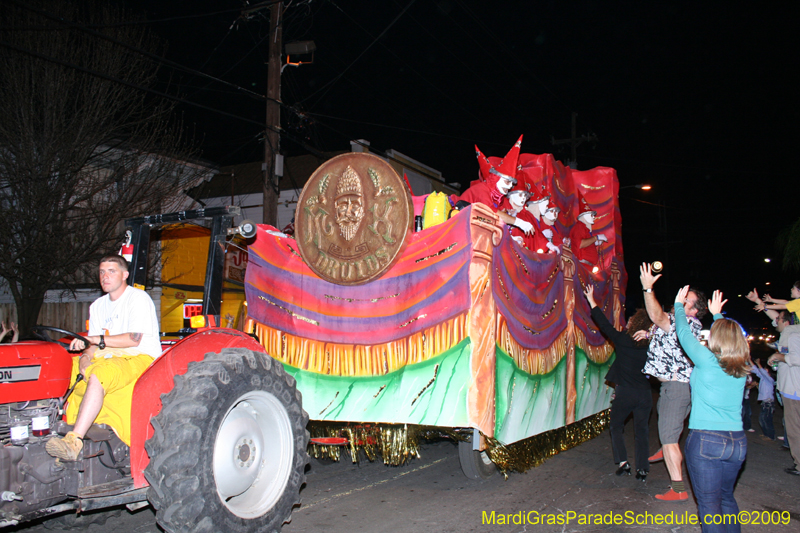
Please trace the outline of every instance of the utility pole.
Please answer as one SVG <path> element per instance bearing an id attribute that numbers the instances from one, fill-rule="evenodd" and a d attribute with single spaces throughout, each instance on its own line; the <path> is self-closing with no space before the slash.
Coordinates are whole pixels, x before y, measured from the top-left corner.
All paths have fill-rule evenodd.
<path id="1" fill-rule="evenodd" d="M 270 30 L 268 60 L 268 78 L 266 112 L 266 120 L 263 190 L 263 223 L 277 226 L 277 205 L 280 185 L 275 173 L 276 156 L 280 153 L 280 106 L 279 102 L 281 97 L 281 65 L 282 33 L 281 14 L 282 2 L 274 2 L 270 7 Z"/>
<path id="2" fill-rule="evenodd" d="M 577 147 L 585 141 L 592 143 L 598 142 L 597 136 L 593 133 L 591 133 L 578 137 L 577 134 L 576 120 L 578 116 L 576 112 L 572 112 L 571 123 L 571 137 L 568 139 L 561 139 L 557 140 L 554 138 L 551 139 L 552 144 L 554 145 L 570 144 L 571 148 L 571 156 L 568 162 L 568 166 L 573 169 L 577 169 Z"/>

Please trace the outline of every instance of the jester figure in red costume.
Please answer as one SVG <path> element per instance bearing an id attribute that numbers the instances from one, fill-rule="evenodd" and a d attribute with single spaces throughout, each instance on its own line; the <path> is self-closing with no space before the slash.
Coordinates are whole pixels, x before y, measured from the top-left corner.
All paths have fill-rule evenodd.
<path id="1" fill-rule="evenodd" d="M 547 253 L 549 250 L 547 245 L 548 241 L 542 232 L 546 227 L 542 220 L 542 216 L 548 208 L 551 195 L 547 190 L 543 183 L 541 188 L 537 189 L 526 204 L 527 220 L 531 220 L 534 227 L 534 233 L 528 236 L 526 244 L 528 248 L 537 253 Z"/>
<path id="2" fill-rule="evenodd" d="M 500 209 L 510 216 L 530 223 L 535 226 L 533 217 L 525 210 L 526 201 L 530 198 L 532 186 L 531 182 L 527 180 L 525 175 L 518 173 L 516 177 L 518 181 L 511 190 L 506 195 Z M 525 241 L 529 236 L 516 226 L 508 226 L 513 239 L 522 246 L 526 246 Z"/>
<path id="3" fill-rule="evenodd" d="M 473 181 L 468 189 L 459 197 L 451 196 L 451 202 L 454 206 L 459 200 L 472 204 L 478 202 L 482 203 L 496 212 L 504 223 L 518 228 L 527 235 L 533 231 L 533 225 L 529 222 L 510 215 L 500 209 L 506 195 L 517 182 L 515 177 L 521 144 L 522 135 L 519 139 L 498 165 L 492 165 L 479 149 L 475 146 L 479 167 L 479 180 Z"/>
<path id="4" fill-rule="evenodd" d="M 547 239 L 547 248 L 550 253 L 561 253 L 561 247 L 563 243 L 563 239 L 556 224 L 557 218 L 561 210 L 556 206 L 549 206 L 543 214 L 542 221 L 544 224 L 541 231 L 542 235 Z"/>
<path id="5" fill-rule="evenodd" d="M 606 236 L 602 234 L 593 234 L 592 229 L 597 213 L 588 204 L 582 195 L 579 192 L 580 210 L 577 219 L 570 233 L 573 253 L 577 259 L 585 264 L 595 267 L 599 264 L 598 248 L 603 242 L 607 242 Z"/>

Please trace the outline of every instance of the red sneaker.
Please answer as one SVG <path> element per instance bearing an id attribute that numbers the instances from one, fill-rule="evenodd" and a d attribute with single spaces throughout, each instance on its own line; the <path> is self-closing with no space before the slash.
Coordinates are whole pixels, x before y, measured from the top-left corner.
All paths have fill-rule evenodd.
<path id="1" fill-rule="evenodd" d="M 663 453 L 662 449 L 659 449 L 655 454 L 648 458 L 649 462 L 657 462 L 663 460 Z"/>
<path id="2" fill-rule="evenodd" d="M 671 488 L 664 494 L 659 494 L 655 495 L 656 499 L 664 501 L 684 501 L 688 500 L 688 492 L 682 492 L 678 493 Z"/>

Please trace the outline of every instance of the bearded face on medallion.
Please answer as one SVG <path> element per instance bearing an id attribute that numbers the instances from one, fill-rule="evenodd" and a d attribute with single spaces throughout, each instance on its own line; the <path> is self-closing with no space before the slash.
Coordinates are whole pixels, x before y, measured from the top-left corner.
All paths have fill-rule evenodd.
<path id="1" fill-rule="evenodd" d="M 296 213 L 298 251 L 304 262 L 317 276 L 328 282 L 341 285 L 359 285 L 379 278 L 393 266 L 406 247 L 413 225 L 414 213 L 412 197 L 405 182 L 385 160 L 369 153 L 347 153 L 336 156 L 322 164 L 310 177 L 299 197 Z"/>
<path id="2" fill-rule="evenodd" d="M 339 227 L 342 237 L 347 241 L 352 240 L 359 228 L 364 215 L 362 186 L 360 176 L 352 167 L 348 165 L 342 174 L 338 181 L 334 205 L 336 212 L 336 222 Z"/>

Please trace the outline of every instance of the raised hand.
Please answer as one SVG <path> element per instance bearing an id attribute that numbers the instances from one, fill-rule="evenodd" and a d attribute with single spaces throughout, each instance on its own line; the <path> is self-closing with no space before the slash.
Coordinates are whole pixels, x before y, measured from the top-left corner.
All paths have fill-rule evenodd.
<path id="1" fill-rule="evenodd" d="M 593 297 L 594 289 L 593 285 L 589 284 L 587 284 L 584 289 L 584 294 L 587 299 L 587 300 L 590 305 L 590 307 L 596 307 L 596 303 Z"/>
<path id="2" fill-rule="evenodd" d="M 690 285 L 686 285 L 680 289 L 677 294 L 675 299 L 675 303 L 685 307 L 686 298 L 688 294 Z"/>
<path id="3" fill-rule="evenodd" d="M 643 263 L 640 267 L 640 279 L 643 289 L 648 289 L 652 288 L 654 284 L 661 276 L 661 273 L 653 277 L 652 270 L 652 266 L 648 263 Z"/>
<path id="4" fill-rule="evenodd" d="M 761 303 L 761 299 L 760 299 L 756 289 L 754 289 L 748 293 L 745 297 L 750 301 L 757 304 Z"/>
<path id="5" fill-rule="evenodd" d="M 722 308 L 727 301 L 727 299 L 723 300 L 722 297 L 723 295 L 721 291 L 715 290 L 712 295 L 712 297 L 708 304 L 708 310 L 714 315 L 721 313 Z"/>

